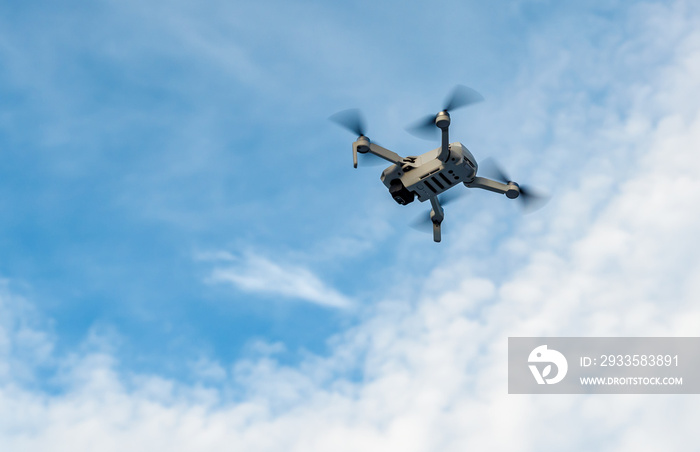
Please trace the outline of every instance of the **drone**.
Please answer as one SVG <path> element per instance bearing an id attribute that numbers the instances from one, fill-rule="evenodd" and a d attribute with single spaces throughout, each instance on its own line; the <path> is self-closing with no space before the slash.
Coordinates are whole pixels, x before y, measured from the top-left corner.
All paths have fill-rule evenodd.
<path id="1" fill-rule="evenodd" d="M 455 198 L 444 193 L 458 186 L 460 183 L 469 188 L 478 188 L 505 195 L 509 199 L 519 198 L 527 205 L 531 205 L 543 197 L 512 180 L 494 163 L 490 166 L 495 175 L 494 179 L 477 176 L 478 164 L 471 152 L 460 142 L 449 143 L 450 112 L 483 101 L 483 96 L 473 89 L 462 85 L 457 85 L 444 104 L 444 108 L 435 115 L 430 115 L 412 125 L 408 131 L 422 138 L 434 139 L 440 130 L 441 146 L 418 156 L 402 157 L 396 153 L 373 142 L 366 136 L 364 122 L 358 109 L 344 110 L 328 118 L 359 136 L 352 146 L 354 168 L 358 168 L 358 154 L 372 154 L 391 163 L 381 174 L 381 180 L 394 200 L 401 205 L 408 205 L 417 198 L 420 202 L 430 201 L 431 208 L 429 220 L 431 224 L 434 242 L 441 242 L 441 225 L 444 219 L 443 203 Z"/>

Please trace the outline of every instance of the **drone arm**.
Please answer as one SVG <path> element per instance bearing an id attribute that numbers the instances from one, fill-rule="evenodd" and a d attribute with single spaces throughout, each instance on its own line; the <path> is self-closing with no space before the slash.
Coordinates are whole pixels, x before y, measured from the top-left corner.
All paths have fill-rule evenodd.
<path id="1" fill-rule="evenodd" d="M 400 164 L 403 162 L 403 158 L 394 152 L 373 143 L 369 143 L 369 152 L 378 156 L 392 163 L 396 164 Z"/>
<path id="2" fill-rule="evenodd" d="M 360 136 L 353 144 L 353 164 L 356 169 L 357 167 L 357 153 L 371 153 L 392 163 L 397 164 L 401 164 L 404 159 L 394 152 L 370 142 L 368 138 L 364 136 Z"/>
<path id="3" fill-rule="evenodd" d="M 450 155 L 449 144 L 449 126 L 451 122 L 449 113 L 445 110 L 438 113 L 435 119 L 435 124 L 441 131 L 441 147 L 438 159 L 444 162 L 448 160 Z"/>
<path id="4" fill-rule="evenodd" d="M 518 185 L 513 182 L 508 182 L 508 184 L 504 184 L 487 178 L 480 177 L 476 177 L 470 182 L 464 184 L 470 188 L 479 188 L 494 192 L 501 194 L 506 194 L 507 197 L 512 199 L 518 197 L 520 193 Z"/>
<path id="5" fill-rule="evenodd" d="M 441 144 L 441 150 L 437 158 L 445 163 L 449 158 L 450 153 L 449 148 L 449 136 L 448 127 L 446 127 L 441 130 L 442 143 Z"/>

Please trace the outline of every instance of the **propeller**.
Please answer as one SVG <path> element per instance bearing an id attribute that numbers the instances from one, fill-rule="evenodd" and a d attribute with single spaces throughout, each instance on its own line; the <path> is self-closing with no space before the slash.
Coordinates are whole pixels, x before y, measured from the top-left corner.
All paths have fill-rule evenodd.
<path id="1" fill-rule="evenodd" d="M 444 107 L 441 111 L 449 112 L 467 106 L 480 102 L 484 100 L 483 96 L 474 89 L 461 85 L 457 85 L 445 101 Z M 437 115 L 428 115 L 407 128 L 410 133 L 420 138 L 431 140 L 437 137 L 438 128 L 435 123 Z"/>
<path id="2" fill-rule="evenodd" d="M 432 221 L 430 217 L 430 210 L 426 214 L 422 213 L 410 223 L 411 227 L 421 232 L 432 233 Z M 464 197 L 470 193 L 464 190 L 449 190 L 438 196 L 438 200 L 443 208 L 448 205 Z"/>
<path id="3" fill-rule="evenodd" d="M 365 136 L 366 128 L 364 118 L 359 109 L 353 108 L 354 109 L 349 109 L 338 112 L 329 117 L 330 120 L 359 136 Z"/>
<path id="4" fill-rule="evenodd" d="M 528 186 L 518 184 L 520 195 L 518 196 L 526 213 L 532 212 L 542 207 L 549 200 L 549 196 L 543 194 L 535 190 Z M 497 164 L 495 160 L 491 158 L 486 158 L 479 166 L 479 170 L 492 179 L 505 184 L 509 182 L 513 181 L 501 167 Z"/>
<path id="5" fill-rule="evenodd" d="M 330 116 L 328 119 L 358 136 L 365 136 L 366 131 L 365 120 L 360 110 L 356 108 L 344 110 Z M 369 153 L 360 154 L 361 165 L 365 167 L 372 166 L 377 166 L 386 164 L 386 161 L 380 157 L 368 152 Z"/>

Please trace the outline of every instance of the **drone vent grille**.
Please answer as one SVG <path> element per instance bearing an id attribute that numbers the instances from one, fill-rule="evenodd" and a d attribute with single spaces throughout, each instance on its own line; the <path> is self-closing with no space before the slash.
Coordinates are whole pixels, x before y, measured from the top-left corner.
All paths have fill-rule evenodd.
<path id="1" fill-rule="evenodd" d="M 452 182 L 442 173 L 439 174 L 439 175 L 444 181 L 447 185 L 447 186 L 451 186 L 452 184 Z"/>
<path id="2" fill-rule="evenodd" d="M 445 188 L 442 184 L 437 178 L 438 177 L 432 177 L 431 180 L 434 183 L 442 190 L 446 189 Z"/>

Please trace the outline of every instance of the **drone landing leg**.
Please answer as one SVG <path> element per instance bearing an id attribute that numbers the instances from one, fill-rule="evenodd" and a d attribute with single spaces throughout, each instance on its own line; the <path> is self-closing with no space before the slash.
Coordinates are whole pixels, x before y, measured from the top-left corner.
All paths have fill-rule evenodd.
<path id="1" fill-rule="evenodd" d="M 433 224 L 433 236 L 435 242 L 441 242 L 441 223 L 444 218 L 444 211 L 440 205 L 439 201 L 437 197 L 431 197 L 430 200 L 432 207 L 430 215 L 431 220 Z"/>
<path id="2" fill-rule="evenodd" d="M 433 232 L 434 242 L 438 242 L 438 244 L 441 240 L 441 223 L 435 222 L 433 222 Z"/>

